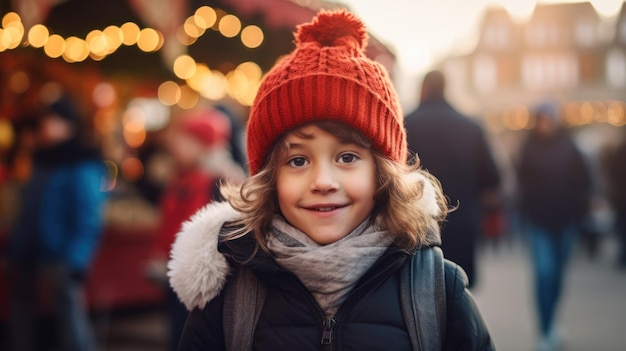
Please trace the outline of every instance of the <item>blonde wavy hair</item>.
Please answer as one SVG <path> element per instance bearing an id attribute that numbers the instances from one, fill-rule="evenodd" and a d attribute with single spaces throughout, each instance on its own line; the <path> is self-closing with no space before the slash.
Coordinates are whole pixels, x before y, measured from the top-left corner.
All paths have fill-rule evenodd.
<path id="1" fill-rule="evenodd" d="M 313 124 L 321 129 L 347 143 L 352 143 L 369 149 L 373 152 L 377 175 L 377 189 L 375 195 L 375 204 L 372 216 L 381 228 L 397 236 L 395 241 L 400 247 L 409 249 L 426 244 L 426 235 L 428 231 L 439 230 L 439 226 L 447 214 L 447 201 L 442 192 L 439 181 L 427 172 L 421 169 L 418 161 L 407 164 L 396 162 L 385 156 L 373 147 L 371 141 L 358 131 L 342 123 L 333 121 L 321 121 Z M 238 228 L 224 235 L 227 241 L 252 232 L 260 248 L 267 252 L 266 237 L 269 232 L 272 219 L 275 214 L 280 213 L 276 182 L 276 172 L 283 159 L 288 147 L 285 141 L 286 132 L 275 144 L 274 149 L 270 152 L 265 164 L 259 172 L 249 178 L 241 185 L 224 184 L 221 189 L 221 193 L 234 209 L 243 214 L 241 219 L 233 223 L 229 223 L 229 228 Z M 439 215 L 434 217 L 417 204 L 424 192 L 424 182 L 430 180 L 435 190 Z M 416 171 L 425 177 L 424 181 L 417 181 L 414 175 Z"/>

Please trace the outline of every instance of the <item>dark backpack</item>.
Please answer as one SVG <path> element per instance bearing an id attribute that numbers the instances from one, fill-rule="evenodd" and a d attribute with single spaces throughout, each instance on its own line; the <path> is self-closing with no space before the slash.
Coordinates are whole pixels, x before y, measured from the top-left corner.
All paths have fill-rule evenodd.
<path id="1" fill-rule="evenodd" d="M 444 266 L 444 258 L 441 249 L 437 247 L 416 250 L 415 255 L 411 257 L 411 264 L 403 266 L 401 273 L 401 305 L 403 317 L 411 340 L 413 351 L 436 350 L 442 350 L 445 338 L 446 316 L 446 300 Z M 226 287 L 224 302 L 223 327 L 226 349 L 230 351 L 246 351 L 252 349 L 252 342 L 257 322 L 261 312 L 266 294 L 266 287 L 255 277 L 253 272 L 248 269 L 236 269 L 232 283 Z"/>

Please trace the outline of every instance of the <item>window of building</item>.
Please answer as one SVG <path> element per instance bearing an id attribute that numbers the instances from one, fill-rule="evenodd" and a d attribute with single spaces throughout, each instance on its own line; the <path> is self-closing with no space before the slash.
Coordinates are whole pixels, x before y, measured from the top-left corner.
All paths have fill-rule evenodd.
<path id="1" fill-rule="evenodd" d="M 526 28 L 525 33 L 525 38 L 528 45 L 532 47 L 541 47 L 545 45 L 547 41 L 547 29 L 544 23 L 536 23 L 535 24 L 531 24 Z"/>
<path id="2" fill-rule="evenodd" d="M 486 93 L 494 91 L 497 85 L 497 68 L 493 58 L 488 56 L 483 55 L 476 57 L 474 62 L 473 75 L 474 81 L 474 85 L 477 90 L 481 92 Z"/>
<path id="3" fill-rule="evenodd" d="M 557 53 L 559 54 L 539 55 L 528 55 L 522 58 L 522 82 L 525 88 L 533 90 L 540 90 L 556 88 L 561 89 L 575 87 L 579 80 L 579 71 L 576 56 L 570 53 Z"/>
<path id="4" fill-rule="evenodd" d="M 544 78 L 543 69 L 540 58 L 535 55 L 526 55 L 522 60 L 522 81 L 525 88 L 530 89 L 538 89 L 544 85 Z"/>
<path id="5" fill-rule="evenodd" d="M 614 88 L 622 88 L 626 87 L 626 54 L 622 51 L 618 49 L 614 49 L 609 52 L 607 56 L 606 69 L 606 78 L 609 85 Z"/>
<path id="6" fill-rule="evenodd" d="M 550 45 L 558 45 L 562 43 L 563 39 L 561 33 L 561 28 L 555 23 L 551 25 L 550 25 L 548 29 L 548 37 L 549 37 L 548 41 Z"/>
<path id="7" fill-rule="evenodd" d="M 509 45 L 509 29 L 507 23 L 503 21 L 496 21 L 498 22 L 493 22 L 489 25 L 487 27 L 484 34 L 486 47 L 490 49 L 499 50 L 505 48 Z"/>
<path id="8" fill-rule="evenodd" d="M 594 25 L 589 21 L 583 21 L 578 23 L 575 27 L 575 36 L 577 44 L 583 47 L 589 47 L 594 45 L 596 39 Z"/>

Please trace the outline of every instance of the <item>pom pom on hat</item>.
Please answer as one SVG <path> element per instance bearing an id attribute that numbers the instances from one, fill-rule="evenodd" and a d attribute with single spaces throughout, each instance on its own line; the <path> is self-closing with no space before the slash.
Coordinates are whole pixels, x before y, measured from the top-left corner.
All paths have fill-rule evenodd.
<path id="1" fill-rule="evenodd" d="M 355 16 L 343 10 L 330 12 L 322 10 L 311 22 L 298 26 L 295 35 L 296 48 L 273 67 L 263 79 L 252 107 L 247 127 L 247 148 L 250 173 L 254 175 L 261 169 L 277 140 L 285 133 L 300 126 L 320 120 L 338 121 L 354 128 L 370 139 L 378 150 L 393 160 L 405 163 L 407 154 L 406 135 L 403 123 L 403 116 L 395 90 L 384 67 L 365 56 L 364 51 L 367 44 L 367 34 L 364 24 Z"/>
<path id="2" fill-rule="evenodd" d="M 298 26 L 298 31 L 296 35 L 296 45 L 306 42 L 316 42 L 323 46 L 333 46 L 346 45 L 341 40 L 352 39 L 358 48 L 365 48 L 367 44 L 367 34 L 364 24 L 355 16 L 346 12 L 327 12 L 323 11 L 310 23 Z"/>

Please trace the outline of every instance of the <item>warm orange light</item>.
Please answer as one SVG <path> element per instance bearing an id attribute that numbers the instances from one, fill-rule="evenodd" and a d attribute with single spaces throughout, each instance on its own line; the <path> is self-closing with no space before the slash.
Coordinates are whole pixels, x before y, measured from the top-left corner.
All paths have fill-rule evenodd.
<path id="1" fill-rule="evenodd" d="M 199 97 L 197 92 L 192 89 L 188 86 L 184 85 L 180 89 L 181 94 L 180 99 L 177 104 L 180 108 L 185 109 L 191 109 L 195 107 L 199 101 Z"/>
<path id="2" fill-rule="evenodd" d="M 21 19 L 19 15 L 15 12 L 8 12 L 3 16 L 2 21 L 2 26 L 6 28 L 7 27 L 11 25 L 13 23 L 21 23 Z"/>
<path id="3" fill-rule="evenodd" d="M 194 19 L 194 17 L 193 16 L 186 19 L 183 25 L 184 30 L 187 35 L 193 38 L 197 38 L 203 35 L 205 31 L 205 28 L 199 27 Z"/>
<path id="4" fill-rule="evenodd" d="M 124 160 L 121 164 L 121 171 L 122 175 L 127 181 L 132 182 L 139 180 L 143 175 L 144 171 L 144 167 L 141 161 L 135 157 L 131 157 Z"/>
<path id="5" fill-rule="evenodd" d="M 256 48 L 261 45 L 264 39 L 264 35 L 262 29 L 257 26 L 251 25 L 244 28 L 241 33 L 241 40 L 244 45 L 249 48 Z"/>
<path id="6" fill-rule="evenodd" d="M 78 37 L 73 36 L 66 39 L 66 45 L 65 49 L 63 53 L 63 58 L 68 62 L 80 62 L 85 60 L 88 56 L 90 51 L 88 46 L 86 42 Z"/>
<path id="7" fill-rule="evenodd" d="M 236 16 L 228 14 L 220 19 L 218 27 L 221 34 L 226 37 L 231 38 L 236 36 L 240 32 L 241 28 L 241 22 Z"/>
<path id="8" fill-rule="evenodd" d="M 41 24 L 36 24 L 29 30 L 28 35 L 28 39 L 29 43 L 32 47 L 39 48 L 43 47 L 46 43 L 48 39 L 49 35 L 48 28 Z"/>
<path id="9" fill-rule="evenodd" d="M 54 34 L 49 36 L 48 40 L 44 46 L 44 51 L 48 56 L 52 58 L 56 58 L 60 57 L 63 53 L 65 49 L 66 44 L 64 39 L 60 35 Z"/>
<path id="10" fill-rule="evenodd" d="M 161 84 L 158 89 L 158 98 L 163 105 L 170 106 L 177 104 L 181 97 L 181 92 L 180 88 L 176 82 L 170 81 L 166 81 Z"/>
<path id="11" fill-rule="evenodd" d="M 10 75 L 9 86 L 12 91 L 19 94 L 26 92 L 30 86 L 30 79 L 28 75 L 23 71 L 17 71 Z"/>
<path id="12" fill-rule="evenodd" d="M 194 76 L 196 72 L 196 64 L 195 60 L 191 57 L 187 55 L 182 55 L 176 58 L 174 62 L 173 67 L 174 72 L 178 78 L 183 79 L 188 79 Z"/>
<path id="13" fill-rule="evenodd" d="M 151 52 L 157 50 L 160 40 L 159 35 L 157 31 L 151 28 L 145 28 L 140 31 L 138 40 L 137 41 L 137 45 L 139 49 L 145 52 Z"/>
<path id="14" fill-rule="evenodd" d="M 135 45 L 139 38 L 140 29 L 139 29 L 138 25 L 132 22 L 125 22 L 120 28 L 123 34 L 122 43 L 127 46 Z"/>
<path id="15" fill-rule="evenodd" d="M 110 54 L 116 51 L 121 45 L 124 39 L 124 34 L 122 30 L 116 26 L 112 25 L 105 28 L 103 32 L 105 36 L 107 44 L 107 49 L 108 49 L 107 53 Z"/>
<path id="16" fill-rule="evenodd" d="M 216 23 L 217 19 L 217 15 L 214 9 L 208 6 L 202 6 L 195 11 L 193 18 L 197 26 L 201 28 L 207 29 L 212 27 Z"/>

